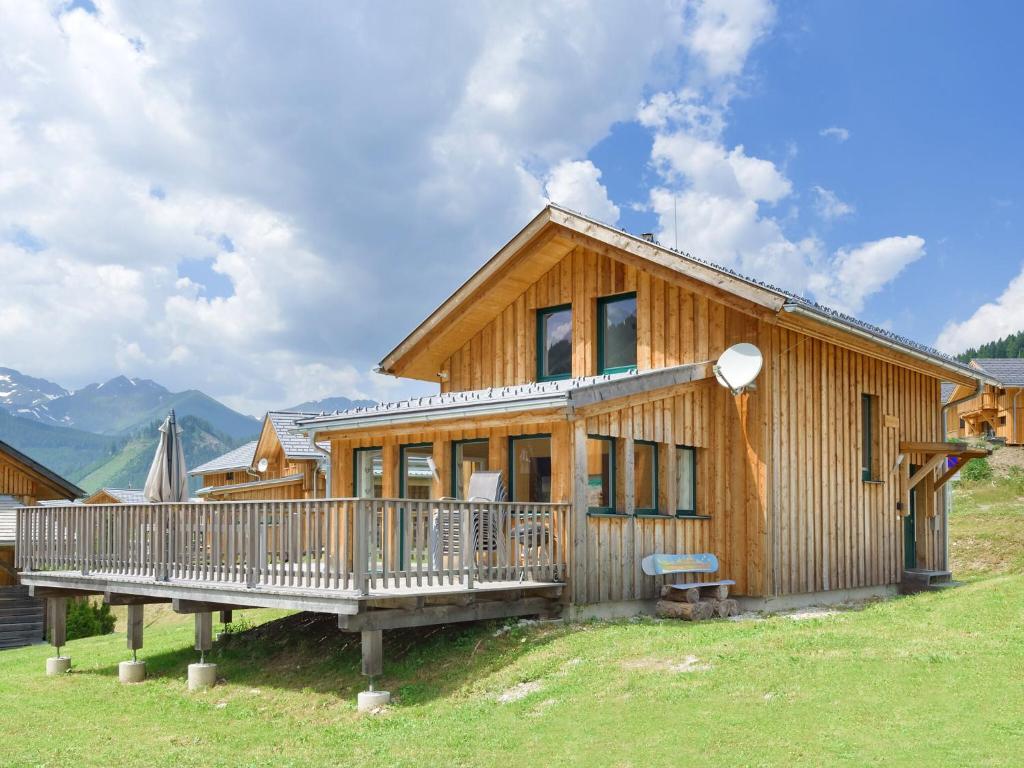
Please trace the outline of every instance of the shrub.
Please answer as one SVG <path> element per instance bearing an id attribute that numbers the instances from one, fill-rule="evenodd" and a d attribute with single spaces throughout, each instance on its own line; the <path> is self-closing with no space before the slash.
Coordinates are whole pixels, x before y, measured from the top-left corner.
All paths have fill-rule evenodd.
<path id="1" fill-rule="evenodd" d="M 1014 493 L 1019 496 L 1024 494 L 1024 468 L 1017 466 L 1012 466 L 1009 468 L 1007 481 Z"/>
<path id="2" fill-rule="evenodd" d="M 990 463 L 984 458 L 976 458 L 969 460 L 960 472 L 960 479 L 974 482 L 991 480 L 993 476 L 993 472 Z"/>
<path id="3" fill-rule="evenodd" d="M 82 598 L 69 600 L 67 608 L 67 640 L 72 640 L 99 635 L 112 633 L 115 625 L 115 618 L 112 614 L 109 606 L 101 602 L 95 602 L 87 598 Z"/>

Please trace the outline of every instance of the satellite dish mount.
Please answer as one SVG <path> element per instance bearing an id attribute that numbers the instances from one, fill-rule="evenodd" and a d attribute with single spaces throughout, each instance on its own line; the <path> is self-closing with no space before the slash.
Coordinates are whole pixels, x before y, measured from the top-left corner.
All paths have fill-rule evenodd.
<path id="1" fill-rule="evenodd" d="M 740 343 L 726 349 L 713 367 L 713 371 L 719 383 L 730 391 L 734 396 L 742 393 L 753 387 L 753 383 L 760 372 L 763 364 L 763 357 L 759 349 L 751 343 Z"/>

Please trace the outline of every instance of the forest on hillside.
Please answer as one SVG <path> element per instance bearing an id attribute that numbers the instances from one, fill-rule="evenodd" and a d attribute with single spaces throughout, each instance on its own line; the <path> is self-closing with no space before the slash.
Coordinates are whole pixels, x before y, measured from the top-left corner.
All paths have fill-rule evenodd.
<path id="1" fill-rule="evenodd" d="M 996 341 L 986 343 L 976 348 L 970 348 L 956 357 L 964 363 L 976 358 L 1024 358 L 1024 331 L 1006 336 Z"/>

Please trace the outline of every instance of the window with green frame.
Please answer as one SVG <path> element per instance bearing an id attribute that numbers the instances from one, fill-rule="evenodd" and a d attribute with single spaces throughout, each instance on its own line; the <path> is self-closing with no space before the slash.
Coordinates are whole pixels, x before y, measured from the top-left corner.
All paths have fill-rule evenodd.
<path id="1" fill-rule="evenodd" d="M 658 445 L 652 442 L 642 441 L 634 441 L 634 501 L 635 513 L 642 514 L 656 514 L 658 510 Z"/>
<path id="2" fill-rule="evenodd" d="M 676 516 L 697 516 L 696 495 L 696 471 L 697 453 L 696 448 L 688 446 L 676 446 Z"/>
<path id="3" fill-rule="evenodd" d="M 353 493 L 358 498 L 382 498 L 383 480 L 383 458 L 382 447 L 369 447 L 367 448 L 354 448 L 353 453 Z"/>
<path id="4" fill-rule="evenodd" d="M 537 380 L 542 382 L 569 378 L 572 373 L 572 306 L 567 304 L 538 310 L 536 317 L 537 339 L 536 349 L 537 361 Z"/>
<path id="5" fill-rule="evenodd" d="M 399 452 L 399 494 L 400 498 L 421 499 L 425 500 L 430 498 L 433 486 L 433 473 L 431 466 L 433 451 L 433 443 L 414 443 L 401 445 Z"/>
<path id="6" fill-rule="evenodd" d="M 878 437 L 879 439 L 877 396 L 863 393 L 861 397 L 862 453 L 862 480 L 869 481 L 877 479 L 879 475 L 879 454 Z"/>
<path id="7" fill-rule="evenodd" d="M 597 303 L 598 325 L 598 373 L 613 373 L 635 369 L 637 362 L 637 301 L 635 292 L 600 298 Z"/>
<path id="8" fill-rule="evenodd" d="M 470 478 L 475 471 L 487 471 L 489 467 L 489 444 L 487 438 L 456 441 L 452 443 L 451 493 L 456 499 L 467 499 Z"/>
<path id="9" fill-rule="evenodd" d="M 587 442 L 587 497 L 588 511 L 593 512 L 609 513 L 614 511 L 615 503 L 615 438 L 600 436 L 589 436 Z"/>
<path id="10" fill-rule="evenodd" d="M 551 501 L 552 459 L 550 434 L 539 434 L 509 437 L 509 497 L 512 502 L 541 502 L 546 503 Z"/>

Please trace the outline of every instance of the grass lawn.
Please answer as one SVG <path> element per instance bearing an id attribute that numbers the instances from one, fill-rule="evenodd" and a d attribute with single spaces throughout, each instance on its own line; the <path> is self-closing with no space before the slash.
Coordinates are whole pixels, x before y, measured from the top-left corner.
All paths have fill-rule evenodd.
<path id="1" fill-rule="evenodd" d="M 4 766 L 127 765 L 263 765 L 498 766 L 899 765 L 1020 765 L 1024 749 L 1024 511 L 999 484 L 961 492 L 953 519 L 956 566 L 971 577 L 963 588 L 876 603 L 860 610 L 801 620 L 791 618 L 695 624 L 646 620 L 576 626 L 540 625 L 496 633 L 496 624 L 386 634 L 386 679 L 397 700 L 386 714 L 361 718 L 353 707 L 359 689 L 357 641 L 320 620 L 292 616 L 290 630 L 264 623 L 283 614 L 266 611 L 243 612 L 241 621 L 261 625 L 249 633 L 233 635 L 213 653 L 227 682 L 204 694 L 185 693 L 185 667 L 193 659 L 190 621 L 151 608 L 144 654 L 151 678 L 141 686 L 118 685 L 115 663 L 126 657 L 123 633 L 70 643 L 75 672 L 60 679 L 44 678 L 45 645 L 0 653 L 0 701 L 4 701 L 2 758 Z"/>

